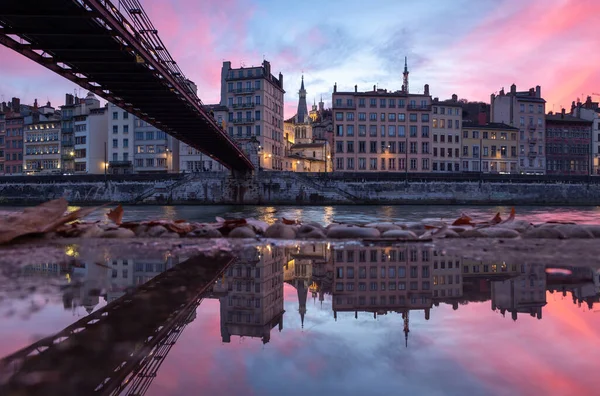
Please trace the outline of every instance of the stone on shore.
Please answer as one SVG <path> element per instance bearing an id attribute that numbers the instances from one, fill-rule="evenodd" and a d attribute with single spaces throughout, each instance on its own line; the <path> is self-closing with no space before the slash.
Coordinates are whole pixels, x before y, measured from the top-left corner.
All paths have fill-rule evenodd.
<path id="1" fill-rule="evenodd" d="M 156 225 L 151 227 L 146 231 L 147 236 L 150 237 L 160 237 L 164 234 L 168 232 L 168 231 L 164 226 L 160 225 Z"/>
<path id="2" fill-rule="evenodd" d="M 476 230 L 480 233 L 484 235 L 484 237 L 493 238 L 516 238 L 520 236 L 519 232 L 515 230 L 500 227 L 500 228 L 494 226 L 494 227 L 483 228 Z"/>
<path id="3" fill-rule="evenodd" d="M 573 238 L 580 239 L 590 239 L 595 238 L 591 231 L 585 228 L 578 225 L 572 224 L 562 224 L 564 225 L 559 225 L 554 228 L 562 233 L 569 239 Z"/>
<path id="4" fill-rule="evenodd" d="M 196 229 L 194 230 L 185 235 L 188 237 L 205 238 L 221 238 L 222 236 L 221 231 L 220 233 L 217 229 L 205 227 L 203 228 Z"/>
<path id="5" fill-rule="evenodd" d="M 390 230 L 383 232 L 382 235 L 383 238 L 393 238 L 409 240 L 417 240 L 418 236 L 413 232 L 409 230 L 395 229 L 390 229 Z"/>
<path id="6" fill-rule="evenodd" d="M 296 228 L 292 226 L 281 223 L 275 223 L 268 227 L 264 234 L 265 238 L 284 239 L 292 239 L 296 238 Z"/>
<path id="7" fill-rule="evenodd" d="M 547 227 L 543 227 L 533 228 L 524 233 L 521 237 L 528 239 L 567 239 L 566 235 L 562 232 L 554 227 L 545 226 Z"/>
<path id="8" fill-rule="evenodd" d="M 132 231 L 128 229 L 124 228 L 117 228 L 119 229 L 115 229 L 104 231 L 102 234 L 102 238 L 130 238 L 135 237 L 135 233 Z"/>
<path id="9" fill-rule="evenodd" d="M 237 227 L 231 231 L 229 232 L 228 237 L 231 238 L 255 238 L 256 236 L 256 232 L 254 228 L 248 225 L 249 226 L 243 226 Z"/>
<path id="10" fill-rule="evenodd" d="M 330 228 L 327 233 L 327 238 L 342 239 L 365 238 L 378 238 L 382 235 L 378 230 L 374 228 L 370 228 L 347 225 L 338 225 Z"/>
<path id="11" fill-rule="evenodd" d="M 303 239 L 324 239 L 326 236 L 324 231 L 322 228 L 307 224 L 301 226 L 298 230 L 297 237 Z"/>
<path id="12" fill-rule="evenodd" d="M 371 223 L 366 225 L 365 227 L 374 228 L 376 228 L 379 232 L 383 234 L 387 231 L 396 230 L 402 230 L 402 227 L 393 223 L 389 222 L 383 222 L 379 223 Z"/>

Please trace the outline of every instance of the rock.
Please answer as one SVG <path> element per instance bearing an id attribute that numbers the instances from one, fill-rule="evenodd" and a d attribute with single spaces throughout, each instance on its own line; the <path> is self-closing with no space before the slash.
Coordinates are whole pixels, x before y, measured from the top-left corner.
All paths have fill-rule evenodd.
<path id="1" fill-rule="evenodd" d="M 98 225 L 94 224 L 85 229 L 80 233 L 79 237 L 86 238 L 94 238 L 101 237 L 106 231 L 102 230 Z"/>
<path id="2" fill-rule="evenodd" d="M 399 225 L 402 229 L 405 229 L 413 231 L 421 231 L 425 230 L 425 224 L 418 222 L 411 222 L 407 223 L 396 223 L 394 224 Z"/>
<path id="3" fill-rule="evenodd" d="M 402 230 L 402 227 L 398 225 L 388 222 L 384 222 L 380 223 L 371 223 L 366 225 L 366 227 L 372 228 L 376 228 L 380 233 L 385 233 L 386 231 L 395 230 Z"/>
<path id="4" fill-rule="evenodd" d="M 413 232 L 409 230 L 395 229 L 390 229 L 390 230 L 383 232 L 382 235 L 383 238 L 394 238 L 410 240 L 417 240 L 418 236 Z"/>
<path id="5" fill-rule="evenodd" d="M 524 233 L 532 227 L 531 223 L 528 222 L 523 220 L 512 220 L 504 223 L 500 223 L 495 226 L 496 227 L 515 230 L 516 231 L 520 233 Z"/>
<path id="6" fill-rule="evenodd" d="M 533 228 L 529 230 L 522 235 L 523 238 L 532 239 L 565 239 L 567 238 L 564 233 L 554 227 L 541 227 L 537 228 Z"/>
<path id="7" fill-rule="evenodd" d="M 168 232 L 161 235 L 161 238 L 178 238 L 181 236 L 176 232 Z"/>
<path id="8" fill-rule="evenodd" d="M 323 239 L 326 237 L 325 232 L 321 228 L 310 225 L 303 225 L 298 228 L 297 237 L 304 239 Z"/>
<path id="9" fill-rule="evenodd" d="M 264 234 L 264 233 L 268 227 L 268 225 L 266 222 L 254 219 L 246 219 L 247 224 L 251 226 L 253 228 L 256 233 L 260 234 Z"/>
<path id="10" fill-rule="evenodd" d="M 168 230 L 164 227 L 160 225 L 156 225 L 151 227 L 146 231 L 147 236 L 152 237 L 154 238 L 159 237 L 168 232 Z"/>
<path id="11" fill-rule="evenodd" d="M 137 237 L 143 237 L 147 236 L 147 233 L 150 227 L 144 224 L 140 224 L 133 229 L 134 232 Z"/>
<path id="12" fill-rule="evenodd" d="M 341 225 L 339 226 L 335 226 L 330 228 L 327 233 L 327 237 L 330 238 L 348 239 L 357 238 L 379 238 L 381 234 L 378 229 L 372 228 L 361 227 L 355 226 L 351 226 Z"/>
<path id="13" fill-rule="evenodd" d="M 104 238 L 130 238 L 135 237 L 135 233 L 132 231 L 128 229 L 124 228 L 119 228 L 117 229 L 104 231 L 102 234 L 103 239 Z"/>
<path id="14" fill-rule="evenodd" d="M 229 232 L 228 237 L 231 238 L 254 238 L 256 237 L 256 233 L 253 227 L 251 226 L 239 226 L 241 227 L 236 227 L 236 228 Z"/>
<path id="15" fill-rule="evenodd" d="M 324 226 L 317 222 L 312 221 L 304 224 L 305 225 L 311 226 L 315 228 L 319 229 L 324 232 L 326 232 L 326 228 Z"/>
<path id="16" fill-rule="evenodd" d="M 282 223 L 275 223 L 267 228 L 264 234 L 265 238 L 288 239 L 292 239 L 296 238 L 296 229 L 290 225 L 286 225 Z"/>
<path id="17" fill-rule="evenodd" d="M 486 237 L 493 238 L 516 238 L 520 236 L 518 231 L 506 228 L 490 227 L 478 229 L 478 231 Z"/>
<path id="18" fill-rule="evenodd" d="M 217 229 L 204 227 L 205 228 L 200 228 L 193 231 L 185 235 L 188 237 L 207 238 L 221 238 L 222 234 Z"/>
<path id="19" fill-rule="evenodd" d="M 486 238 L 487 236 L 477 229 L 473 229 L 469 230 L 466 230 L 463 232 L 459 234 L 461 238 Z"/>
<path id="20" fill-rule="evenodd" d="M 578 225 L 559 225 L 553 228 L 563 233 L 567 238 L 582 239 L 590 239 L 594 238 L 593 233 L 589 230 L 585 228 Z"/>
<path id="21" fill-rule="evenodd" d="M 600 236 L 600 225 L 581 225 L 581 227 L 589 231 L 595 238 L 599 238 Z"/>
<path id="22" fill-rule="evenodd" d="M 451 238 L 460 238 L 461 235 L 454 230 L 452 229 L 447 229 L 442 233 L 441 233 L 440 237 Z"/>
<path id="23" fill-rule="evenodd" d="M 459 234 L 463 232 L 468 230 L 472 230 L 473 228 L 469 226 L 455 226 L 449 225 L 447 230 L 451 230 L 456 233 Z"/>

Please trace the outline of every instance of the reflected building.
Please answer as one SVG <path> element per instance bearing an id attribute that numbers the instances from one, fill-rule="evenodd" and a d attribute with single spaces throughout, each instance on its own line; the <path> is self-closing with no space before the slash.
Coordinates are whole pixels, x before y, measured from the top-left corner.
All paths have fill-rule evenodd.
<path id="1" fill-rule="evenodd" d="M 110 258 L 106 260 L 108 275 L 110 282 L 110 286 L 107 291 L 107 302 L 111 302 L 119 298 L 135 287 L 142 285 L 161 273 L 171 268 L 178 263 L 178 260 L 170 255 L 164 257 L 144 259 L 114 259 Z"/>
<path id="2" fill-rule="evenodd" d="M 283 328 L 284 301 L 283 296 L 283 263 L 285 259 L 285 253 L 283 248 L 268 245 L 241 251 L 238 261 L 228 267 L 221 280 L 217 282 L 213 288 L 213 293 L 219 296 L 220 308 L 221 335 L 223 342 L 229 343 L 232 336 L 260 338 L 264 344 L 269 342 L 271 329 L 277 325 L 280 332 Z"/>
<path id="3" fill-rule="evenodd" d="M 458 256 L 444 255 L 434 249 L 432 252 L 433 260 L 432 274 L 433 278 L 433 282 L 432 286 L 434 302 L 436 306 L 441 302 L 452 305 L 453 309 L 457 309 L 460 301 L 463 295 L 462 272 L 462 258 Z"/>
<path id="4" fill-rule="evenodd" d="M 92 312 L 100 302 L 100 298 L 109 287 L 108 274 L 106 266 L 92 262 L 86 262 L 82 265 L 73 268 L 73 286 L 67 290 L 63 298 L 65 308 L 71 308 L 75 310 L 77 307 L 82 306 L 88 314 Z"/>
<path id="5" fill-rule="evenodd" d="M 548 290 L 552 293 L 557 292 L 562 293 L 563 298 L 567 296 L 567 292 L 571 292 L 572 302 L 580 307 L 585 304 L 589 310 L 592 310 L 595 303 L 600 302 L 600 270 L 587 267 L 563 267 L 560 269 L 567 269 L 571 274 L 561 273 L 547 273 Z"/>
<path id="6" fill-rule="evenodd" d="M 359 247 L 351 247 L 334 251 L 334 278 L 333 305 L 334 317 L 337 321 L 337 312 L 355 312 L 355 318 L 359 317 L 357 312 L 372 312 L 375 319 L 379 315 L 385 315 L 389 312 L 401 313 L 404 320 L 404 330 L 406 343 L 408 338 L 409 328 L 409 312 L 416 310 L 423 310 L 425 319 L 429 320 L 433 300 L 432 277 L 432 259 L 433 249 L 411 246 L 396 248 Z"/>
<path id="7" fill-rule="evenodd" d="M 519 313 L 525 313 L 542 320 L 542 309 L 546 304 L 546 279 L 545 266 L 541 265 L 521 264 L 518 276 L 503 280 L 491 281 L 491 289 L 492 311 L 499 310 L 503 317 L 507 311 L 511 313 L 511 318 L 516 321 Z"/>

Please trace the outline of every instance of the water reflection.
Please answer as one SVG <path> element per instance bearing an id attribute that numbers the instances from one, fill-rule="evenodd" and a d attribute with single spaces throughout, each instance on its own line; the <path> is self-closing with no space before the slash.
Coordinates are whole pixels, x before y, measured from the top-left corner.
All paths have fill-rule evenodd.
<path id="1" fill-rule="evenodd" d="M 242 353 L 245 359 L 260 359 L 260 351 L 236 342 L 246 339 L 272 349 L 268 356 L 294 362 L 296 355 L 277 355 L 277 349 L 307 345 L 317 356 L 329 353 L 324 345 L 329 344 L 340 353 L 340 342 L 348 342 L 348 352 L 384 337 L 380 330 L 392 329 L 391 348 L 404 369 L 419 356 L 425 356 L 434 373 L 438 368 L 430 350 L 432 346 L 464 365 L 459 356 L 466 352 L 453 349 L 448 340 L 460 340 L 445 324 L 457 317 L 453 324 L 476 340 L 487 332 L 496 334 L 506 348 L 519 342 L 516 330 L 494 322 L 499 328 L 483 330 L 495 317 L 506 323 L 529 317 L 542 324 L 543 313 L 557 297 L 572 301 L 571 310 L 593 311 L 600 298 L 600 273 L 597 268 L 570 266 L 553 267 L 497 261 L 483 262 L 450 255 L 423 244 L 384 247 L 352 245 L 342 246 L 315 243 L 289 246 L 268 245 L 249 248 L 217 258 L 204 256 L 178 257 L 167 254 L 153 259 L 105 257 L 102 262 L 88 262 L 77 259 L 65 264 L 51 263 L 24 267 L 14 278 L 22 287 L 2 287 L 2 309 L 27 295 L 39 292 L 22 286 L 42 285 L 58 289 L 64 309 L 79 312 L 83 317 L 63 330 L 30 345 L 9 342 L 0 352 L 7 355 L 0 363 L 0 395 L 26 389 L 26 394 L 89 394 L 95 389 L 97 394 L 153 394 L 164 394 L 174 371 L 191 373 L 172 394 L 190 394 L 205 385 L 214 394 L 235 394 L 243 390 L 229 386 L 214 388 L 216 379 L 209 374 L 199 374 L 191 369 L 205 359 L 203 354 L 189 356 L 191 344 L 216 359 L 219 354 L 232 353 L 225 364 L 230 366 Z M 474 369 L 460 385 L 441 378 L 439 391 L 457 389 L 450 394 L 470 391 L 475 394 L 530 393 L 533 388 L 511 382 L 503 392 L 494 385 L 479 383 L 485 375 Z M 386 375 L 387 366 L 381 372 L 368 370 L 369 365 L 382 365 L 378 357 L 370 355 L 352 363 L 361 365 L 376 382 L 393 384 L 395 380 Z M 0 337 L 11 342 L 27 324 L 5 315 L 9 329 L 0 330 Z M 257 392 L 272 394 L 285 389 L 285 384 L 273 381 L 243 391 L 250 394 Z M 493 364 L 491 360 L 476 348 L 468 352 L 483 366 Z M 355 322 L 373 333 L 367 337 L 351 332 Z M 547 351 L 560 347 L 548 339 L 540 340 Z M 345 380 L 364 390 L 360 379 L 349 376 Z M 547 326 L 536 328 L 533 332 L 553 332 L 552 321 Z M 49 325 L 31 316 L 26 319 L 40 327 Z M 414 383 L 415 392 L 425 392 L 426 384 Z M 579 316 L 574 324 L 581 330 L 586 319 Z M 398 355 L 397 343 L 408 355 Z M 517 368 L 526 373 L 532 369 L 525 365 Z M 173 347 L 183 333 L 183 344 Z M 345 368 L 337 367 L 337 374 L 343 375 Z M 335 326 L 318 331 L 317 326 Z M 45 293 L 52 301 L 52 289 Z M 195 330 L 182 331 L 190 324 Z M 584 391 L 592 389 L 580 384 Z"/>

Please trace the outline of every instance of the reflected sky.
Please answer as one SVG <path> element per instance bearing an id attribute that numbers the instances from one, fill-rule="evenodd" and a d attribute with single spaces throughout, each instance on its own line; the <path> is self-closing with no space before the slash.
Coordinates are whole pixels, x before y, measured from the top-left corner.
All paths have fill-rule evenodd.
<path id="1" fill-rule="evenodd" d="M 428 246 L 416 245 L 389 247 L 353 246 L 327 248 L 324 243 L 298 247 L 261 247 L 236 252 L 236 260 L 219 275 L 161 365 L 146 394 L 153 395 L 207 394 L 218 395 L 294 395 L 331 393 L 349 395 L 419 394 L 430 395 L 594 395 L 600 383 L 596 376 L 600 365 L 589 352 L 600 350 L 600 272 L 595 268 L 566 265 L 559 271 L 536 265 L 476 261 L 446 255 Z M 188 262 L 186 257 L 140 261 L 108 257 L 103 264 L 82 262 L 56 267 L 25 268 L 16 279 L 20 285 L 0 287 L 0 355 L 4 356 L 79 319 L 118 300 L 122 296 L 136 295 L 135 286 L 152 281 L 158 274 Z"/>

